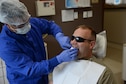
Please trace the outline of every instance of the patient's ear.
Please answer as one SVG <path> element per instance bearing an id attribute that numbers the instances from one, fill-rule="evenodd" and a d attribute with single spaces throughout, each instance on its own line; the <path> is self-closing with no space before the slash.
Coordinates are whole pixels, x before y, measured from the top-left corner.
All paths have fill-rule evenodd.
<path id="1" fill-rule="evenodd" d="M 90 48 L 93 49 L 95 45 L 96 42 L 94 41 L 90 41 Z"/>

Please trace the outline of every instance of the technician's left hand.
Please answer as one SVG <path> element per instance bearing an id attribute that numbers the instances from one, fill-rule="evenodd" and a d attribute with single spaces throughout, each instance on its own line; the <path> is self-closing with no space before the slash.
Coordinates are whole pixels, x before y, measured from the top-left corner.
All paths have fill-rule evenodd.
<path id="1" fill-rule="evenodd" d="M 64 34 L 62 33 L 57 33 L 56 36 L 56 38 L 60 45 L 63 49 L 70 49 L 71 48 L 70 39 L 68 36 L 64 36 Z"/>

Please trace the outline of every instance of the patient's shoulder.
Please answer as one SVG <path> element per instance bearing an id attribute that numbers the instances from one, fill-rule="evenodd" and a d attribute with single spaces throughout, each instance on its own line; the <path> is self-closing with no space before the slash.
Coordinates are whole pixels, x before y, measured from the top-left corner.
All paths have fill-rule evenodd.
<path id="1" fill-rule="evenodd" d="M 98 81 L 98 84 L 116 84 L 116 82 L 114 76 L 112 72 L 109 68 L 106 68 L 100 77 Z"/>

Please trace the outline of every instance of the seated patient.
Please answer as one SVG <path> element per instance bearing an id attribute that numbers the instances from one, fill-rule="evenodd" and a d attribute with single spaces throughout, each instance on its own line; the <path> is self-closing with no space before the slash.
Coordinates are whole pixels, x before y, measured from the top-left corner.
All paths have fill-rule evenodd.
<path id="1" fill-rule="evenodd" d="M 78 48 L 79 50 L 79 52 L 76 60 L 74 61 L 69 62 L 65 62 L 59 65 L 54 69 L 53 74 L 53 84 L 116 84 L 114 79 L 112 71 L 105 65 L 103 64 L 101 60 L 97 59 L 94 55 L 93 57 L 92 51 L 95 45 L 96 39 L 96 34 L 94 30 L 90 27 L 85 25 L 82 25 L 78 26 L 76 30 L 75 30 L 71 39 L 71 43 L 73 48 Z"/>

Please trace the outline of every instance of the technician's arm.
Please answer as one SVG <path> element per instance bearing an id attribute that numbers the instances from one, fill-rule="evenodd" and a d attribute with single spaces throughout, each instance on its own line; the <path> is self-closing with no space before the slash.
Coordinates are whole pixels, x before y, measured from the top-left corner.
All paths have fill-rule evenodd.
<path id="1" fill-rule="evenodd" d="M 34 20 L 31 20 L 31 24 L 32 22 L 34 27 L 35 25 L 37 29 L 38 27 L 37 32 L 40 34 L 38 35 L 46 34 L 53 35 L 59 43 L 62 48 L 65 49 L 69 49 L 71 47 L 70 42 L 70 38 L 69 37 L 64 35 L 62 31 L 60 26 L 57 25 L 54 21 L 50 21 L 43 19 L 33 18 L 35 19 L 31 18 Z"/>
<path id="2" fill-rule="evenodd" d="M 79 50 L 75 49 L 71 49 L 73 50 L 69 49 L 64 51 L 60 54 L 53 58 L 49 60 L 43 60 L 39 62 L 34 62 L 29 56 L 28 57 L 26 53 L 21 52 L 19 48 L 18 48 L 16 44 L 9 43 L 7 47 L 6 45 L 7 48 L 3 48 L 1 51 L 0 55 L 1 57 L 5 62 L 8 69 L 9 70 L 10 70 L 16 74 L 15 72 L 17 72 L 19 74 L 27 76 L 34 76 L 32 77 L 36 76 L 35 77 L 50 73 L 54 68 L 56 66 L 60 63 L 65 62 L 63 61 L 67 61 L 74 60 L 77 54 L 77 51 Z M 28 53 L 30 53 L 29 51 Z"/>

